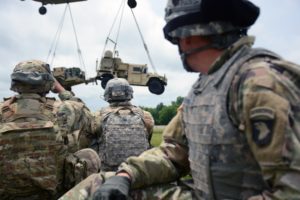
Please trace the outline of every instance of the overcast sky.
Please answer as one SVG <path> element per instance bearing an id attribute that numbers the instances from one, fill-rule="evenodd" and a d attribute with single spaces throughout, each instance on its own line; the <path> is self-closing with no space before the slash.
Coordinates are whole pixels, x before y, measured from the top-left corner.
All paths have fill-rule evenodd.
<path id="1" fill-rule="evenodd" d="M 0 84 L 0 98 L 11 96 L 13 92 L 9 90 L 10 84 L 10 75 L 14 67 L 18 62 L 30 59 L 38 59 L 46 61 L 53 40 L 61 20 L 65 5 L 47 5 L 47 14 L 42 16 L 37 13 L 40 3 L 29 0 L 22 1 L 18 0 L 1 0 L 0 7 Z M 147 87 L 134 87 L 134 104 L 144 106 L 153 107 L 162 102 L 167 105 L 177 97 L 186 95 L 191 85 L 197 78 L 197 74 L 184 72 L 175 46 L 164 40 L 162 30 L 164 23 L 163 14 L 166 0 L 137 0 L 138 4 L 134 11 L 155 66 L 159 74 L 166 75 L 168 79 L 168 84 L 165 91 L 162 95 L 155 95 L 149 92 Z M 294 62 L 298 62 L 300 58 L 300 11 L 300 0 L 253 0 L 261 9 L 261 13 L 255 25 L 250 29 L 249 34 L 257 36 L 255 46 L 267 48 Z M 121 2 L 121 0 L 89 0 L 85 2 L 79 2 L 70 4 L 85 67 L 81 66 L 81 70 L 85 70 L 88 78 L 96 75 L 95 68 L 96 62 L 101 56 L 106 38 Z M 120 56 L 124 62 L 143 64 L 148 64 L 150 72 L 152 70 L 130 10 L 126 6 L 117 46 Z M 52 66 L 80 67 L 75 38 L 69 13 L 67 13 Z M 78 97 L 82 98 L 93 111 L 107 105 L 102 97 L 104 92 L 99 83 L 96 85 L 84 85 L 73 87 L 74 91 Z M 115 38 L 115 30 L 110 37 Z"/>

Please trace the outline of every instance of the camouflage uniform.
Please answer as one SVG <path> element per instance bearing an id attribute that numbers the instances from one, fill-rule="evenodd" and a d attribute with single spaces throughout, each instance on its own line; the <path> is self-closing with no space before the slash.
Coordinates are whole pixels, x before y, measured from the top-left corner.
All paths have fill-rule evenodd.
<path id="1" fill-rule="evenodd" d="M 57 100 L 45 96 L 49 91 L 52 86 L 51 76 L 49 70 L 43 71 L 47 66 L 46 63 L 35 60 L 23 62 L 17 65 L 12 76 L 12 90 L 18 92 L 18 95 L 5 99 L 0 105 L 0 157 L 1 161 L 0 168 L 0 191 L 1 199 L 55 199 L 62 193 L 87 176 L 92 172 L 98 172 L 101 164 L 96 152 L 89 149 L 84 149 L 78 152 L 77 150 L 88 147 L 88 145 L 93 138 L 91 123 L 92 117 L 89 110 L 80 99 L 74 97 L 72 93 L 68 91 L 60 92 L 59 96 L 62 101 Z M 76 176 L 78 172 L 86 172 L 85 176 Z M 70 157 L 76 157 L 74 164 L 70 161 Z M 76 181 L 73 179 L 77 177 Z"/>
<path id="2" fill-rule="evenodd" d="M 129 102 L 124 102 L 122 103 L 111 103 L 109 107 L 101 109 L 101 110 L 94 113 L 93 114 L 93 119 L 94 133 L 97 134 L 98 137 L 101 137 L 102 133 L 101 120 L 102 118 L 104 113 L 113 112 L 113 110 L 117 110 L 124 107 L 135 108 L 140 109 L 140 108 L 133 105 Z M 154 120 L 150 112 L 143 110 L 142 109 L 143 115 L 143 119 L 145 123 L 145 126 L 147 130 L 147 136 L 149 143 L 151 140 L 154 124 Z"/>
<path id="3" fill-rule="evenodd" d="M 210 152 L 211 157 L 208 162 L 220 164 L 219 168 L 207 169 L 203 176 L 210 180 L 212 185 L 207 185 L 208 189 L 215 195 L 212 199 L 220 199 L 229 198 L 227 195 L 239 195 L 230 198 L 240 199 L 300 199 L 300 169 L 300 143 L 299 138 L 300 134 L 299 125 L 300 121 L 299 112 L 300 91 L 299 87 L 299 67 L 279 58 L 274 53 L 269 55 L 259 56 L 251 59 L 239 66 L 236 73 L 232 74 L 232 81 L 227 80 L 229 84 L 228 115 L 231 121 L 231 125 L 236 131 L 238 140 L 235 141 L 236 147 L 227 148 L 234 138 L 225 138 L 231 135 L 221 126 L 215 133 L 214 138 L 204 135 L 203 141 L 215 148 L 214 152 Z M 205 121 L 206 123 L 216 120 L 206 112 L 198 113 L 196 117 L 189 108 L 192 95 L 201 96 L 199 91 L 204 90 L 202 81 L 213 80 L 209 78 L 221 71 L 228 61 L 228 57 L 223 57 L 212 68 L 211 73 L 207 76 L 201 75 L 198 81 L 194 84 L 190 94 L 183 103 L 183 111 L 179 111 L 163 132 L 163 142 L 159 147 L 146 151 L 138 157 L 130 157 L 120 166 L 119 171 L 125 171 L 130 174 L 132 180 L 131 185 L 133 189 L 173 181 L 191 172 L 193 177 L 197 175 L 196 168 L 208 161 L 194 162 L 191 156 L 192 148 L 204 153 L 200 143 L 195 139 L 190 128 L 192 123 L 196 123 Z M 162 199 L 164 194 L 170 192 L 174 195 L 179 195 L 175 199 L 186 199 L 181 192 L 183 187 L 178 186 L 163 190 L 162 188 L 170 188 L 167 183 L 162 187 L 158 187 L 155 193 L 149 188 L 138 191 L 144 196 L 137 199 L 152 199 L 149 195 L 156 194 Z M 233 46 L 227 53 L 235 55 L 244 47 L 250 47 L 253 41 L 252 37 L 244 37 Z M 190 192 L 183 188 L 184 195 L 195 196 L 201 195 L 197 187 L 193 186 Z M 239 194 L 235 191 L 240 189 L 243 182 L 248 183 L 252 181 L 253 185 L 244 185 L 245 193 Z M 245 173 L 247 168 L 249 175 L 244 174 L 243 179 L 236 174 L 237 170 L 241 170 Z M 223 181 L 233 186 L 229 188 L 219 183 Z M 225 190 L 233 193 L 221 194 L 219 192 Z M 193 130 L 200 134 L 201 130 Z M 205 103 L 212 102 L 211 98 Z M 220 143 L 214 144 L 215 140 Z M 237 161 L 241 162 L 239 167 Z M 223 171 L 218 173 L 218 169 Z M 228 177 L 223 177 L 226 173 Z"/>
<path id="4" fill-rule="evenodd" d="M 153 117 L 149 112 L 145 111 L 138 107 L 131 104 L 132 93 L 133 91 L 131 87 L 125 79 L 116 78 L 108 81 L 105 91 L 105 98 L 110 104 L 109 106 L 101 109 L 101 110 L 94 113 L 94 132 L 98 138 L 97 144 L 99 145 L 98 150 L 101 161 L 102 161 L 101 170 L 106 171 L 116 171 L 118 166 L 129 156 L 138 155 L 150 147 L 150 142 L 152 134 L 154 123 Z M 116 97 L 112 95 L 116 93 Z M 117 116 L 124 116 L 120 118 Z M 130 118 L 126 118 L 127 115 Z M 119 131 L 115 129 L 121 129 Z"/>
<path id="5" fill-rule="evenodd" d="M 263 49 L 252 49 L 254 38 L 246 36 L 246 29 L 254 23 L 258 15 L 257 10 L 251 3 L 245 0 L 237 1 L 195 0 L 169 0 L 166 11 L 167 26 L 165 28 L 165 37 L 176 45 L 180 39 L 199 35 L 204 40 L 206 36 L 211 41 L 208 45 L 180 52 L 185 68 L 189 71 L 193 70 L 186 61 L 186 57 L 196 52 L 208 49 L 220 49 L 224 51 L 210 67 L 207 74 L 201 73 L 183 103 L 183 107 L 164 130 L 162 143 L 159 147 L 151 149 L 143 153 L 138 157 L 129 157 L 119 168 L 117 173 L 124 172 L 130 175 L 132 193 L 137 188 L 139 196 L 134 196 L 138 199 L 238 199 L 247 200 L 290 199 L 295 200 L 300 198 L 300 117 L 299 113 L 300 91 L 300 67 L 283 59 L 274 53 Z M 184 187 L 179 184 L 170 188 L 170 182 L 174 181 L 187 174 L 192 174 L 193 184 Z M 106 195 L 99 185 L 99 189 L 95 193 L 99 196 Z M 229 14 L 227 13 L 228 5 L 232 7 Z M 113 190 L 118 184 L 109 186 Z M 220 13 L 213 9 L 222 8 Z M 174 196 L 163 196 L 170 193 Z M 227 17 L 222 19 L 224 12 Z M 158 186 L 156 191 L 153 185 Z M 237 3 L 234 7 L 233 2 Z"/>

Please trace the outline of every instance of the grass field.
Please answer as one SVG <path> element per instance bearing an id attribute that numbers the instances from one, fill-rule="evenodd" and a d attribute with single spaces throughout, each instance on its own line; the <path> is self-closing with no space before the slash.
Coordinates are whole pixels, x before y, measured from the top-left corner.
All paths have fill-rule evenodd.
<path id="1" fill-rule="evenodd" d="M 162 138 L 162 134 L 164 127 L 165 126 L 155 126 L 154 129 L 151 141 L 151 145 L 155 146 L 159 146 L 160 142 L 161 144 Z"/>

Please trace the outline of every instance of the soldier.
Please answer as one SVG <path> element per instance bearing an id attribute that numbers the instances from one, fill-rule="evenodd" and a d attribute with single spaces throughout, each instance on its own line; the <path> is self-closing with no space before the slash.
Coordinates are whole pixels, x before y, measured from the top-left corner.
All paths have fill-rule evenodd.
<path id="1" fill-rule="evenodd" d="M 0 105 L 0 118 L 1 122 L 0 127 L 0 191 L 1 199 L 55 199 L 72 186 L 87 176 L 92 173 L 98 172 L 101 164 L 96 152 L 89 148 L 83 149 L 93 139 L 91 123 L 92 117 L 89 110 L 80 99 L 73 96 L 71 92 L 67 91 L 56 81 L 52 75 L 48 64 L 37 60 L 31 60 L 18 63 L 11 74 L 11 89 L 19 94 L 6 99 Z M 61 101 L 46 96 L 51 89 L 59 94 Z"/>
<path id="2" fill-rule="evenodd" d="M 289 62 L 272 52 L 262 49 L 252 48 L 254 38 L 247 35 L 248 28 L 254 24 L 259 14 L 259 8 L 247 0 L 168 0 L 165 18 L 167 23 L 164 29 L 166 39 L 179 46 L 179 52 L 186 70 L 200 73 L 199 78 L 192 87 L 188 95 L 184 100 L 182 108 L 164 131 L 163 142 L 159 148 L 154 148 L 143 153 L 138 157 L 130 157 L 118 168 L 117 175 L 105 180 L 102 186 L 99 176 L 97 184 L 92 185 L 93 199 L 125 199 L 131 189 L 141 188 L 136 196 L 132 193 L 135 198 L 142 199 L 237 199 L 245 200 L 300 199 L 300 119 L 299 110 L 300 94 L 299 85 L 300 77 L 299 66 Z M 166 184 L 177 179 L 189 173 L 193 176 L 193 183 L 189 186 Z"/>
<path id="3" fill-rule="evenodd" d="M 99 147 L 99 155 L 102 163 L 101 170 L 106 171 L 116 171 L 118 166 L 130 156 L 134 156 L 138 155 L 149 148 L 154 124 L 153 116 L 149 112 L 145 111 L 138 107 L 131 104 L 131 100 L 133 97 L 133 90 L 126 79 L 120 78 L 114 78 L 107 82 L 104 94 L 104 98 L 109 104 L 109 106 L 101 109 L 101 110 L 94 113 L 95 134 L 99 137 L 98 143 Z"/>

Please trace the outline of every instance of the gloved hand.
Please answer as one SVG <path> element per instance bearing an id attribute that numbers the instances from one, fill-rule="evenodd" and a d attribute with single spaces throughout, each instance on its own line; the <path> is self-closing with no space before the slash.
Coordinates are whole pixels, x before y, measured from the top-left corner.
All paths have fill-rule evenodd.
<path id="1" fill-rule="evenodd" d="M 128 196 L 130 187 L 130 179 L 126 177 L 122 176 L 114 176 L 106 180 L 105 182 L 102 186 L 97 189 L 92 198 L 94 200 L 126 200 Z"/>

